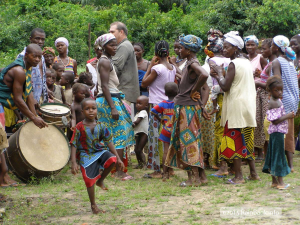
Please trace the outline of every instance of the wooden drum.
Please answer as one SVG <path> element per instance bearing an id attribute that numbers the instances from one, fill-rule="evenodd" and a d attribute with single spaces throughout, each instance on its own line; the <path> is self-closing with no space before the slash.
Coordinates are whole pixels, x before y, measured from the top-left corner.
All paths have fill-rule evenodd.
<path id="1" fill-rule="evenodd" d="M 36 126 L 32 121 L 30 121 L 22 126 L 20 129 L 9 138 L 9 146 L 5 154 L 8 166 L 12 169 L 13 173 L 20 179 L 25 182 L 30 181 L 31 175 L 38 179 L 58 174 L 68 162 L 70 157 L 70 146 L 67 139 L 61 130 L 54 125 L 49 125 L 48 127 L 41 129 Z"/>
<path id="2" fill-rule="evenodd" d="M 71 108 L 66 105 L 58 103 L 45 103 L 41 105 L 39 111 L 39 115 L 47 122 L 60 122 L 60 123 L 55 124 L 60 127 L 65 127 L 62 122 L 62 118 L 64 115 L 67 119 L 69 123 L 70 122 L 71 114 Z"/>

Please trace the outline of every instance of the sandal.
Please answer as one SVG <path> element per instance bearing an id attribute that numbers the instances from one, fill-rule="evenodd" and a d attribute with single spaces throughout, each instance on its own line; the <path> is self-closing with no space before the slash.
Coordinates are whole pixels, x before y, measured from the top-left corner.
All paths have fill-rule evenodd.
<path id="1" fill-rule="evenodd" d="M 120 180 L 124 181 L 129 180 L 133 180 L 134 178 L 132 176 L 128 175 L 124 177 Z"/>
<path id="2" fill-rule="evenodd" d="M 222 174 L 211 174 L 208 176 L 213 176 L 219 178 L 224 178 L 228 176 L 228 172 L 226 172 Z"/>
<path id="3" fill-rule="evenodd" d="M 240 182 L 236 182 L 232 180 L 234 179 L 229 179 L 224 183 L 229 184 L 236 185 L 245 183 L 245 181 L 243 180 Z"/>
<path id="4" fill-rule="evenodd" d="M 285 190 L 289 188 L 290 186 L 290 184 L 286 184 L 285 186 L 277 186 L 277 189 L 281 190 Z"/>
<path id="5" fill-rule="evenodd" d="M 151 178 L 153 177 L 149 174 L 145 174 L 144 173 L 143 178 Z"/>
<path id="6" fill-rule="evenodd" d="M 192 184 L 187 184 L 186 181 L 184 181 L 180 183 L 179 186 L 180 187 L 191 187 L 194 185 Z"/>

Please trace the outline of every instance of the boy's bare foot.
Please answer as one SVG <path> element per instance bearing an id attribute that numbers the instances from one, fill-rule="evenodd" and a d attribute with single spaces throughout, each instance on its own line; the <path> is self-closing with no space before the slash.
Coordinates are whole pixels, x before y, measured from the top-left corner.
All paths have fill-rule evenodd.
<path id="1" fill-rule="evenodd" d="M 93 214 L 105 213 L 105 211 L 98 208 L 97 205 L 91 205 L 91 207 Z"/>
<path id="2" fill-rule="evenodd" d="M 109 189 L 105 186 L 103 181 L 99 179 L 96 183 L 97 187 L 98 186 L 103 190 L 107 190 Z"/>

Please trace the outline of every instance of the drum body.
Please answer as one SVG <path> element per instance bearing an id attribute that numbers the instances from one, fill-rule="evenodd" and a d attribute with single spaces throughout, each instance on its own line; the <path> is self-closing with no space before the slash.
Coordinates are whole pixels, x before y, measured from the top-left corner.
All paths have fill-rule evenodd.
<path id="1" fill-rule="evenodd" d="M 34 125 L 34 123 L 30 121 L 22 126 L 20 129 L 9 138 L 9 146 L 5 153 L 7 164 L 11 168 L 13 173 L 20 179 L 25 182 L 30 181 L 32 176 L 38 179 L 58 174 L 68 162 L 70 157 L 70 146 L 67 139 L 61 130 L 54 125 L 49 125 L 48 127 L 41 129 Z"/>
<path id="2" fill-rule="evenodd" d="M 66 105 L 58 103 L 44 103 L 43 105 L 42 103 L 39 109 L 39 115 L 47 122 L 61 122 L 56 124 L 56 125 L 60 127 L 65 127 L 62 122 L 62 118 L 64 115 L 67 119 L 69 123 L 70 122 L 71 114 L 71 108 Z"/>

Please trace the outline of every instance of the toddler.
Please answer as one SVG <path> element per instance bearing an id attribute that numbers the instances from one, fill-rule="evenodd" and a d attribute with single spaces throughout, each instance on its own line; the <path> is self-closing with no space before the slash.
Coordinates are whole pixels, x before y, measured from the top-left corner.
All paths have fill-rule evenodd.
<path id="1" fill-rule="evenodd" d="M 81 103 L 86 97 L 86 85 L 79 83 L 77 83 L 73 85 L 72 90 L 74 98 L 74 100 L 72 104 L 71 105 L 72 118 L 71 127 L 72 125 L 71 130 L 74 131 L 77 124 L 83 120 L 84 118 L 83 112 L 81 108 Z"/>
<path id="2" fill-rule="evenodd" d="M 65 70 L 64 66 L 62 62 L 56 62 L 58 63 L 54 63 L 52 67 L 52 70 L 53 68 L 56 72 L 56 76 L 57 74 L 55 84 L 59 85 L 60 84 L 60 80 L 62 76 L 62 75 Z"/>
<path id="3" fill-rule="evenodd" d="M 60 103 L 66 104 L 64 93 L 62 87 L 59 85 L 55 85 L 56 78 L 57 76 L 55 71 L 56 70 L 47 68 L 46 71 L 46 81 L 47 87 L 49 91 L 48 92 L 49 98 L 49 102 Z"/>

